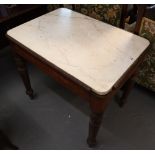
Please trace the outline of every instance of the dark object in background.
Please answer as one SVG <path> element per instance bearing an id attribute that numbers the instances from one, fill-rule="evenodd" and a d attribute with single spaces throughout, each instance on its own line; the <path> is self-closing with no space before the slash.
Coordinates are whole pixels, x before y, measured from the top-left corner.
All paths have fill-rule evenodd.
<path id="1" fill-rule="evenodd" d="M 18 148 L 18 147 L 11 143 L 11 141 L 7 138 L 9 137 L 5 136 L 5 135 L 0 129 L 0 150 L 17 150 Z"/>
<path id="2" fill-rule="evenodd" d="M 138 6 L 134 4 L 132 9 L 129 11 L 128 12 L 126 18 L 129 17 L 130 17 L 129 22 L 128 20 L 128 24 L 132 24 L 133 23 L 137 20 Z M 153 20 L 155 20 L 155 4 L 148 4 L 147 6 L 146 4 L 145 17 L 149 18 Z"/>
<path id="3" fill-rule="evenodd" d="M 147 6 L 145 14 L 145 17 L 152 19 L 150 20 L 155 20 L 155 4 L 154 4 Z"/>
<path id="4" fill-rule="evenodd" d="M 127 17 L 130 17 L 128 23 L 129 24 L 130 24 L 134 23 L 137 19 L 137 5 L 133 5 L 133 9 L 131 10 L 127 13 Z"/>
<path id="5" fill-rule="evenodd" d="M 0 7 L 0 16 L 3 17 L 9 16 L 9 14 L 10 10 L 16 7 L 18 5 L 14 4 L 1 4 Z"/>
<path id="6" fill-rule="evenodd" d="M 7 31 L 8 30 L 21 24 L 26 22 L 43 14 L 47 13 L 47 5 L 43 4 L 37 5 L 39 4 L 20 4 L 18 5 L 0 5 L 0 30 L 1 28 L 0 35 L 0 48 L 2 48 L 8 45 L 8 42 L 5 36 L 5 35 Z"/>
<path id="7" fill-rule="evenodd" d="M 0 5 L 0 16 L 1 18 L 9 15 L 8 14 L 8 13 L 5 5 Z"/>

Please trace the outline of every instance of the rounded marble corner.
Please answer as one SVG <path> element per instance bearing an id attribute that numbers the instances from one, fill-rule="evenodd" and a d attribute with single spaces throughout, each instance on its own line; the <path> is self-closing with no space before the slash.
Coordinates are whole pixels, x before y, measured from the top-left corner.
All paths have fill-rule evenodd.
<path id="1" fill-rule="evenodd" d="M 147 39 L 141 36 L 137 35 L 139 37 L 144 41 L 145 41 L 145 45 L 148 47 L 150 45 L 150 41 Z"/>
<path id="2" fill-rule="evenodd" d="M 10 36 L 10 31 L 12 30 L 8 30 L 6 33 L 6 36 Z"/>
<path id="3" fill-rule="evenodd" d="M 143 39 L 147 42 L 147 46 L 151 45 L 150 44 L 150 41 L 148 39 L 144 38 Z"/>
<path id="4" fill-rule="evenodd" d="M 101 89 L 97 89 L 91 88 L 92 91 L 96 94 L 100 96 L 103 96 L 108 94 L 112 89 L 111 87 L 105 90 Z"/>

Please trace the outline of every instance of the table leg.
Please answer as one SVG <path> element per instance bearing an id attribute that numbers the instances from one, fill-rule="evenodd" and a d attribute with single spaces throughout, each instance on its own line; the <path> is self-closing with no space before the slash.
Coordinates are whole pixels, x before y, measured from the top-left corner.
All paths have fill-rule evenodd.
<path id="1" fill-rule="evenodd" d="M 25 62 L 25 60 L 17 54 L 15 53 L 14 52 L 14 57 L 17 68 L 18 71 L 22 79 L 26 89 L 26 94 L 29 95 L 30 99 L 33 99 L 34 97 L 33 91 L 31 87 L 30 81 L 28 73 Z"/>
<path id="2" fill-rule="evenodd" d="M 102 121 L 103 114 L 106 108 L 107 104 L 108 103 L 110 98 L 108 97 L 103 98 L 99 98 L 93 95 L 89 98 L 91 98 L 90 103 L 89 102 L 91 111 L 89 125 L 89 131 L 87 141 L 87 145 L 88 143 L 89 147 L 93 147 L 96 146 L 96 138 L 101 125 Z"/>
<path id="3" fill-rule="evenodd" d="M 96 137 L 98 132 L 101 125 L 103 113 L 102 112 L 100 113 L 91 112 L 89 126 L 89 131 L 87 141 L 87 145 L 88 143 L 89 147 L 94 147 L 96 144 Z"/>
<path id="4" fill-rule="evenodd" d="M 129 79 L 126 83 L 124 87 L 123 93 L 119 101 L 119 105 L 122 107 L 126 102 L 129 95 L 134 85 L 134 81 L 132 77 L 131 79 Z"/>

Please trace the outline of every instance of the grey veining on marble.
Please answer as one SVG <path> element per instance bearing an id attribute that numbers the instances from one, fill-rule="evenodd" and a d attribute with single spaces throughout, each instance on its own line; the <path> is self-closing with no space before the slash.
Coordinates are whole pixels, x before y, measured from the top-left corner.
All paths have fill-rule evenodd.
<path id="1" fill-rule="evenodd" d="M 143 52 L 147 47 L 149 45 L 149 41 L 145 39 L 133 34 L 112 26 L 84 15 L 75 12 L 65 8 L 61 8 L 30 21 L 12 29 L 6 33 L 17 41 L 22 44 L 48 61 L 55 65 L 82 82 L 86 85 L 90 87 L 94 92 L 100 95 L 104 95 L 108 93 L 117 82 L 120 78 L 135 61 Z"/>

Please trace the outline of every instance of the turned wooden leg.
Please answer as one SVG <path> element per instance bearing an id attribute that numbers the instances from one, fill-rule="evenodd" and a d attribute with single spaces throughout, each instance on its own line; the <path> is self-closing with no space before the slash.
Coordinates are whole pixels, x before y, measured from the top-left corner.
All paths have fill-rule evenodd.
<path id="1" fill-rule="evenodd" d="M 102 120 L 103 113 L 99 113 L 91 112 L 89 126 L 89 131 L 87 141 L 87 145 L 88 143 L 89 147 L 93 147 L 96 146 L 96 137 L 100 127 Z"/>
<path id="2" fill-rule="evenodd" d="M 126 83 L 124 87 L 123 93 L 119 101 L 119 105 L 122 107 L 126 102 L 129 95 L 134 85 L 134 81 L 132 77 L 131 79 L 129 79 Z"/>
<path id="3" fill-rule="evenodd" d="M 16 63 L 17 69 L 22 79 L 26 89 L 26 94 L 29 95 L 30 99 L 33 99 L 34 97 L 33 91 L 31 87 L 30 80 L 29 78 L 27 69 L 25 64 L 25 60 L 17 54 L 14 53 L 14 58 Z"/>
<path id="4" fill-rule="evenodd" d="M 102 121 L 103 114 L 110 99 L 110 97 L 106 97 L 106 96 L 103 98 L 101 98 L 95 95 L 91 95 L 90 98 L 90 103 L 89 101 L 91 111 L 89 125 L 89 130 L 88 134 L 87 143 L 89 146 L 90 147 L 95 147 L 96 145 L 96 138 L 101 125 Z"/>

